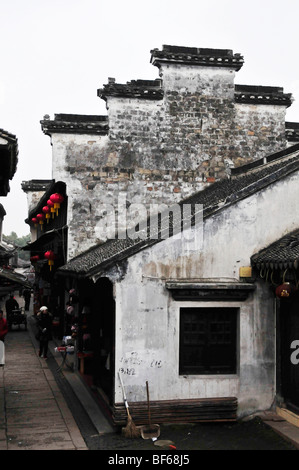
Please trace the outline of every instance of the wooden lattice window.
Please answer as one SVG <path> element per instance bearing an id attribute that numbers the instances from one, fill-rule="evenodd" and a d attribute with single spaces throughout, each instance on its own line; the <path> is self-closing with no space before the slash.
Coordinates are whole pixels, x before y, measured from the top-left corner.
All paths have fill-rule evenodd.
<path id="1" fill-rule="evenodd" d="M 232 374 L 236 373 L 237 323 L 238 308 L 180 308 L 180 357 L 179 372 L 181 375 L 186 374 Z"/>

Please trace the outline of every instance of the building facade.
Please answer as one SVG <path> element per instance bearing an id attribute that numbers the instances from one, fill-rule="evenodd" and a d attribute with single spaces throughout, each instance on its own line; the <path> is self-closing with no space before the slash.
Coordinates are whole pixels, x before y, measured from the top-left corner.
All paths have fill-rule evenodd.
<path id="1" fill-rule="evenodd" d="M 41 121 L 43 132 L 51 138 L 53 161 L 53 184 L 65 185 L 59 190 L 64 197 L 64 221 L 55 229 L 64 230 L 64 263 L 56 264 L 52 275 L 76 313 L 80 370 L 101 392 L 117 424 L 126 420 L 118 374 L 122 374 L 135 421 L 141 423 L 146 399 L 145 383 L 149 380 L 156 417 L 163 421 L 178 419 L 193 421 L 231 419 L 271 407 L 276 398 L 276 297 L 251 263 L 252 256 L 299 225 L 294 207 L 298 190 L 298 124 L 285 122 L 286 110 L 293 98 L 278 87 L 234 85 L 235 75 L 243 65 L 243 57 L 231 51 L 164 46 L 162 50 L 151 50 L 151 63 L 159 69 L 159 79 L 152 81 L 137 80 L 118 85 L 113 78 L 97 94 L 107 102 L 107 116 L 88 116 L 57 114 L 53 120 L 48 117 Z M 50 226 L 28 247 L 32 251 L 51 239 Z M 41 208 L 52 191 L 52 186 L 31 211 L 28 220 Z M 152 219 L 158 220 L 155 233 L 148 231 L 148 210 L 153 208 Z M 171 224 L 169 236 L 161 236 L 163 220 Z M 183 223 L 184 232 L 173 233 L 174 222 Z M 126 232 L 128 219 L 133 223 L 130 233 Z M 140 209 L 139 218 L 132 217 Z"/>
<path id="2" fill-rule="evenodd" d="M 278 87 L 260 87 L 235 85 L 235 75 L 243 65 L 243 57 L 228 50 L 217 50 L 164 46 L 161 51 L 151 50 L 151 63 L 158 68 L 160 78 L 154 81 L 134 80 L 124 84 L 117 84 L 113 78 L 98 91 L 98 96 L 106 102 L 108 116 L 55 115 L 54 120 L 45 119 L 41 122 L 43 132 L 51 138 L 53 161 L 52 178 L 68 183 L 68 260 L 105 239 L 101 228 L 106 207 L 135 203 L 146 205 L 175 203 L 227 175 L 230 166 L 236 167 L 283 149 L 288 145 L 286 133 L 285 116 L 287 107 L 291 105 L 292 97 Z"/>

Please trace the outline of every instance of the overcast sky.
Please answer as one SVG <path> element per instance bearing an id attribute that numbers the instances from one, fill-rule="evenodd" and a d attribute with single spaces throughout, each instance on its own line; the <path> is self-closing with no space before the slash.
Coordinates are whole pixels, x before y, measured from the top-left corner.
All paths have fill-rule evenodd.
<path id="1" fill-rule="evenodd" d="M 7 197 L 0 197 L 0 201 L 7 213 L 4 220 L 3 233 L 8 235 L 13 230 L 20 236 L 28 234 L 30 229 L 24 222 L 27 216 L 27 198 L 21 187 L 21 182 L 33 179 L 51 179 L 51 151 L 50 138 L 42 133 L 40 121 L 46 113 L 52 118 L 59 113 L 88 114 L 106 114 L 105 102 L 97 97 L 97 89 L 107 82 L 108 77 L 114 77 L 119 84 L 135 79 L 158 79 L 158 69 L 150 64 L 150 49 L 161 48 L 163 44 L 197 47 L 232 49 L 234 53 L 242 53 L 246 62 L 236 75 L 235 84 L 279 86 L 287 93 L 292 93 L 295 101 L 287 112 L 287 120 L 299 122 L 299 0 L 149 0 L 0 0 L 0 34 L 1 56 L 0 91 L 0 128 L 17 135 L 19 146 L 19 160 L 16 174 L 11 182 L 11 191 Z"/>

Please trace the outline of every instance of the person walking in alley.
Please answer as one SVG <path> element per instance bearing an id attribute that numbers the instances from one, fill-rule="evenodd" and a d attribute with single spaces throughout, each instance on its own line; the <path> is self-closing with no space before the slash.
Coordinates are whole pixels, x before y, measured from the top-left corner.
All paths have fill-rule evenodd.
<path id="1" fill-rule="evenodd" d="M 23 291 L 22 295 L 23 295 L 25 302 L 25 311 L 28 311 L 30 306 L 31 292 L 31 290 L 27 288 L 26 287 Z"/>
<path id="2" fill-rule="evenodd" d="M 5 304 L 6 312 L 6 318 L 8 322 L 9 327 L 9 331 L 11 328 L 11 322 L 13 311 L 19 309 L 19 305 L 15 298 L 14 297 L 13 293 L 11 293 L 8 300 L 7 300 Z"/>
<path id="3" fill-rule="evenodd" d="M 0 310 L 0 366 L 4 366 L 5 362 L 5 357 L 4 340 L 6 335 L 8 331 L 8 326 L 7 321 L 3 316 L 3 312 L 4 311 Z"/>
<path id="4" fill-rule="evenodd" d="M 7 300 L 5 304 L 6 311 L 6 315 L 7 319 L 8 317 L 12 312 L 13 310 L 18 309 L 19 309 L 19 305 L 17 301 L 15 299 L 13 294 L 10 294 L 10 296 L 8 300 Z"/>
<path id="5" fill-rule="evenodd" d="M 48 343 L 52 336 L 52 319 L 53 321 L 52 315 L 48 310 L 47 306 L 42 306 L 37 316 L 38 334 L 40 344 L 39 355 L 41 357 L 47 358 L 48 348 Z"/>

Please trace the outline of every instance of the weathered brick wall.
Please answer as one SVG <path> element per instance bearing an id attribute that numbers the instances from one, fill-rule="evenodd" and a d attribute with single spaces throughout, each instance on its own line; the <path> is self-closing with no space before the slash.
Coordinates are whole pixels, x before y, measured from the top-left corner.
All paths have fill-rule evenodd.
<path id="1" fill-rule="evenodd" d="M 195 171 L 204 183 L 212 178 L 225 177 L 225 171 L 224 158 L 230 156 L 230 148 L 233 140 L 232 135 L 234 127 L 234 71 L 223 69 L 200 69 L 190 66 L 173 65 L 162 68 L 164 90 L 165 112 L 164 118 L 165 124 L 162 135 L 166 157 L 172 167 Z"/>
<path id="2" fill-rule="evenodd" d="M 141 203 L 147 205 L 154 203 L 170 204 L 178 201 L 220 178 L 226 177 L 226 159 L 230 159 L 236 167 L 286 147 L 285 128 L 286 105 L 246 103 L 236 102 L 235 83 L 236 67 L 214 67 L 167 63 L 160 66 L 161 92 L 157 97 L 149 96 L 142 89 L 142 97 L 138 92 L 138 84 L 130 82 L 122 94 L 122 85 L 113 93 L 114 81 L 106 92 L 108 115 L 109 133 L 102 135 L 72 131 L 47 131 L 52 135 L 53 157 L 53 179 L 64 181 L 67 185 L 68 199 L 69 259 L 103 239 L 97 227 L 102 220 L 102 203 L 117 207 L 119 195 L 123 195 L 128 203 Z M 159 85 L 154 84 L 150 91 Z"/>
<path id="3" fill-rule="evenodd" d="M 287 147 L 285 128 L 285 119 L 286 111 L 285 107 L 274 105 L 257 105 L 241 104 L 235 103 L 235 110 L 236 114 L 235 121 L 235 143 L 236 153 L 233 159 L 235 166 L 240 166 L 249 162 L 258 159 Z"/>
<path id="4" fill-rule="evenodd" d="M 132 165 L 127 168 L 117 166 L 118 154 L 115 150 L 114 144 L 109 142 L 107 138 L 102 136 L 92 139 L 90 135 L 55 134 L 52 138 L 53 152 L 53 179 L 67 182 L 68 204 L 68 216 L 69 236 L 68 245 L 69 259 L 97 243 L 103 241 L 102 233 L 99 229 L 103 215 L 102 210 L 106 204 L 114 207 L 117 219 L 119 199 L 132 203 L 141 203 L 146 205 L 162 203 L 169 204 L 174 203 L 196 191 L 202 187 L 202 178 L 198 177 L 195 170 L 184 170 L 150 169 Z"/>
<path id="5" fill-rule="evenodd" d="M 224 159 L 229 158 L 238 166 L 286 147 L 285 128 L 285 119 L 286 107 L 268 104 L 240 104 L 235 102 L 234 92 L 235 88 L 234 83 L 235 71 L 215 68 L 201 68 L 183 65 L 168 65 L 162 68 L 164 100 L 151 101 L 130 98 L 108 97 L 108 110 L 110 134 L 110 144 L 114 157 L 114 167 L 125 168 L 136 175 L 145 168 L 150 176 L 152 172 L 156 182 L 159 176 L 157 170 L 164 176 L 165 172 L 178 172 L 191 182 L 196 179 L 206 183 L 226 176 Z"/>

